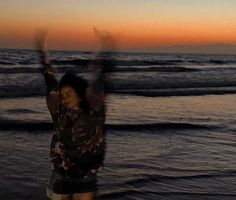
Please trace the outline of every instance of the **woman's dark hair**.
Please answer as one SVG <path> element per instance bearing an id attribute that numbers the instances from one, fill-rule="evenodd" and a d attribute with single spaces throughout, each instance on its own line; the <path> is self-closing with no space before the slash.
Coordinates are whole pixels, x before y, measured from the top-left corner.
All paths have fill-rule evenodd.
<path id="1" fill-rule="evenodd" d="M 73 88 L 78 96 L 79 96 L 81 100 L 80 103 L 80 108 L 87 111 L 89 110 L 89 104 L 86 98 L 86 90 L 88 87 L 88 82 L 84 79 L 80 77 L 76 76 L 76 75 L 69 72 L 70 73 L 66 73 L 61 79 L 59 85 L 59 89 L 60 91 L 63 86 L 69 86 Z"/>

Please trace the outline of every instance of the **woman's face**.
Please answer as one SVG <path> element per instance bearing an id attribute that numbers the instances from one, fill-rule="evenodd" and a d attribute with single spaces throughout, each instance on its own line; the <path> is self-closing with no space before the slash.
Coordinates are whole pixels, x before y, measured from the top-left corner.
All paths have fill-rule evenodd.
<path id="1" fill-rule="evenodd" d="M 72 87 L 68 86 L 64 86 L 60 89 L 61 99 L 62 97 L 62 102 L 66 108 L 71 109 L 79 109 L 80 100 L 81 100 L 80 98 Z"/>

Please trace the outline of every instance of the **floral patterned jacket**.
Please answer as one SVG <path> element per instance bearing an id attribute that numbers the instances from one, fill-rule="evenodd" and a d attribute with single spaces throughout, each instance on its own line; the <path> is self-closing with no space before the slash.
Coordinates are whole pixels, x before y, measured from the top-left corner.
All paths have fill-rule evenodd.
<path id="1" fill-rule="evenodd" d="M 94 87 L 95 85 L 100 86 L 103 84 L 103 78 L 99 77 L 97 83 L 93 84 L 88 90 L 87 88 L 86 96 L 90 106 L 89 111 L 81 110 L 80 111 L 74 110 L 70 110 L 63 106 L 57 87 L 56 79 L 52 73 L 45 73 L 45 78 L 47 86 L 48 95 L 47 96 L 47 105 L 53 120 L 54 126 L 54 132 L 52 136 L 50 156 L 50 160 L 51 160 L 55 169 L 65 173 L 68 173 L 77 176 L 83 177 L 92 174 L 96 174 L 98 170 L 102 168 L 104 159 L 105 149 L 105 132 L 104 128 L 105 118 L 104 92 Z"/>

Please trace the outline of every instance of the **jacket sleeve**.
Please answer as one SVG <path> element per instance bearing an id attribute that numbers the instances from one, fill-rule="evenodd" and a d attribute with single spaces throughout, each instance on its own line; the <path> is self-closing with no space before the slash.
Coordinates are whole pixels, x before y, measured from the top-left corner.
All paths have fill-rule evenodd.
<path id="1" fill-rule="evenodd" d="M 57 83 L 56 76 L 55 72 L 51 72 L 51 67 L 49 68 L 45 68 L 44 76 L 46 85 L 47 95 L 47 106 L 52 117 L 54 118 L 56 112 L 60 102 L 59 96 L 59 92 L 57 88 Z"/>
<path id="2" fill-rule="evenodd" d="M 42 67 L 43 65 L 42 70 L 44 77 L 46 86 L 46 90 L 47 98 L 46 97 L 47 102 L 47 106 L 52 117 L 54 119 L 56 111 L 59 105 L 59 98 L 58 85 L 56 77 L 57 73 L 56 68 L 52 67 L 52 65 L 48 57 L 48 55 L 46 51 L 44 50 L 40 50 L 41 61 Z"/>
<path id="3" fill-rule="evenodd" d="M 48 54 L 46 50 L 40 50 L 41 61 L 42 67 L 43 65 L 42 71 L 44 75 L 46 85 L 47 89 L 47 93 L 50 93 L 52 91 L 57 91 L 57 83 L 56 76 L 57 72 L 56 68 L 52 67 L 52 64 L 48 57 Z"/>
<path id="4" fill-rule="evenodd" d="M 108 73 L 106 72 L 110 72 L 113 66 L 113 64 L 112 60 L 108 57 L 106 59 L 102 58 L 97 59 L 93 62 L 91 66 L 94 70 L 94 76 L 95 76 L 94 80 L 90 85 L 86 92 L 86 97 L 88 102 L 90 106 L 94 111 L 99 112 L 106 107 L 105 106 L 104 101 L 105 103 L 105 96 L 107 91 L 108 79 Z"/>

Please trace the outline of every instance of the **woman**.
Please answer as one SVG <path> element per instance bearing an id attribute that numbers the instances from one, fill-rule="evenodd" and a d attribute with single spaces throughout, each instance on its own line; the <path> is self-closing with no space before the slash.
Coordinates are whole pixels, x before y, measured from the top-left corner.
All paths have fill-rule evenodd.
<path id="1" fill-rule="evenodd" d="M 87 81 L 70 73 L 65 74 L 60 81 L 58 86 L 55 76 L 57 71 L 50 65 L 43 43 L 43 39 L 39 42 L 45 80 L 47 88 L 47 105 L 54 124 L 54 133 L 52 137 L 51 146 L 50 159 L 53 165 L 52 173 L 47 194 L 52 200 L 61 199 L 66 200 L 70 199 L 75 200 L 92 200 L 97 186 L 97 172 L 102 168 L 103 164 L 105 148 L 104 131 L 105 113 L 104 96 L 104 69 L 102 65 L 96 65 L 98 75 L 92 86 L 88 85 Z"/>

